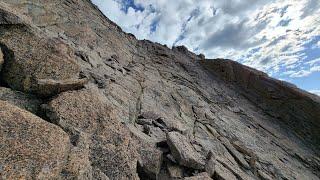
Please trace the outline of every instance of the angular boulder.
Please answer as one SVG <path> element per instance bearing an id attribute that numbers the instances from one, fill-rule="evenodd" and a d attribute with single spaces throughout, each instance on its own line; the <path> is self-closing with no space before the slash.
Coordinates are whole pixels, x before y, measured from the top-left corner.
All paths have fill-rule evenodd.
<path id="1" fill-rule="evenodd" d="M 196 169 L 203 169 L 205 164 L 202 156 L 195 150 L 186 137 L 181 134 L 177 132 L 169 132 L 167 135 L 167 142 L 170 148 L 172 154 L 176 160 L 177 160 L 180 165 Z"/>
<path id="2" fill-rule="evenodd" d="M 80 68 L 76 62 L 74 53 L 72 49 L 60 39 L 48 37 L 44 32 L 40 31 L 37 27 L 29 25 L 25 20 L 17 15 L 13 16 L 11 12 L 0 3 L 1 15 L 1 23 L 7 26 L 0 26 L 1 37 L 0 41 L 0 45 L 2 52 L 4 55 L 5 67 L 3 67 L 1 74 L 3 80 L 7 85 L 16 90 L 33 93 L 37 93 L 39 88 L 36 81 L 43 79 L 50 79 L 60 81 L 60 80 L 77 79 L 79 78 Z"/>
<path id="3" fill-rule="evenodd" d="M 83 79 L 73 79 L 61 80 L 43 79 L 37 80 L 37 85 L 36 92 L 38 95 L 45 96 L 52 96 L 61 92 L 64 92 L 70 90 L 76 90 L 82 88 L 88 81 L 89 80 L 85 78 Z"/>
<path id="4" fill-rule="evenodd" d="M 45 108 L 46 113 L 50 120 L 63 128 L 73 136 L 74 132 L 79 132 L 86 135 L 90 141 L 84 143 L 90 148 L 88 155 L 93 169 L 100 169 L 102 173 L 112 179 L 137 179 L 137 150 L 138 148 L 135 141 L 131 137 L 129 130 L 125 126 L 115 119 L 109 108 L 104 104 L 103 99 L 99 94 L 98 90 L 84 90 L 64 92 L 50 102 Z M 77 142 L 73 143 L 77 146 Z"/>
<path id="5" fill-rule="evenodd" d="M 69 137 L 63 130 L 56 126 L 47 122 L 36 116 L 28 112 L 10 104 L 4 101 L 0 101 L 0 163 L 1 167 L 0 172 L 0 179 L 54 179 L 58 177 L 64 165 L 70 148 Z"/>

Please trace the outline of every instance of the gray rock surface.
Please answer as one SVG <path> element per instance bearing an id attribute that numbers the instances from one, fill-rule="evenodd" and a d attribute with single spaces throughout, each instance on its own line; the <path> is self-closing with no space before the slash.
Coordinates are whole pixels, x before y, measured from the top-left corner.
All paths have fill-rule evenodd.
<path id="1" fill-rule="evenodd" d="M 83 157 L 74 158 L 75 161 L 79 160 L 83 161 L 84 157 L 88 158 L 88 162 L 95 168 L 99 169 L 110 178 L 115 179 L 137 179 L 136 169 L 137 161 L 136 143 L 131 137 L 129 130 L 122 124 L 114 118 L 109 108 L 104 103 L 98 92 L 94 92 L 94 90 L 82 90 L 78 91 L 71 91 L 63 93 L 51 101 L 48 105 L 44 107 L 48 117 L 51 121 L 58 125 L 70 134 L 71 138 L 74 142 L 71 142 L 77 147 L 80 145 L 80 151 L 90 151 Z M 82 133 L 85 138 L 80 138 Z M 81 148 L 81 146 L 88 147 L 86 148 Z"/>
<path id="2" fill-rule="evenodd" d="M 201 173 L 200 173 L 194 176 L 190 177 L 187 177 L 183 179 L 185 180 L 212 180 L 212 178 L 210 178 L 210 176 L 205 172 Z"/>
<path id="3" fill-rule="evenodd" d="M 215 170 L 214 179 L 225 180 L 237 180 L 236 176 L 229 170 L 225 167 L 222 165 L 218 163 L 215 168 Z"/>
<path id="4" fill-rule="evenodd" d="M 138 162 L 138 167 L 139 165 L 141 169 L 141 173 L 145 174 L 146 178 L 154 179 L 158 179 L 158 176 L 162 167 L 163 155 L 162 151 L 161 151 L 154 147 L 145 143 L 141 142 L 139 145 L 139 151 L 140 159 Z"/>
<path id="5" fill-rule="evenodd" d="M 88 0 L 1 0 L 0 5 L 0 46 L 4 61 L 0 74 L 0 86 L 5 86 L 0 91 L 1 105 L 1 140 L 0 157 L 0 176 L 15 179 L 21 177 L 37 179 L 40 175 L 45 179 L 162 179 L 189 178 L 202 176 L 201 172 L 206 171 L 212 179 L 319 179 L 320 173 L 319 142 L 320 98 L 298 89 L 287 83 L 270 78 L 265 74 L 232 61 L 219 59 L 210 60 L 201 55 L 196 55 L 183 46 L 169 48 L 163 45 L 145 40 L 137 40 L 133 35 L 125 33 L 114 23 L 107 18 Z M 21 148 L 21 156 L 17 156 L 17 142 Z M 210 163 L 211 169 L 205 169 L 203 165 Z M 37 141 L 24 140 L 24 136 Z M 47 162 L 54 165 L 42 167 Z M 167 139 L 167 134 L 175 135 Z M 28 110 L 29 112 L 20 109 L 16 106 Z"/>
<path id="6" fill-rule="evenodd" d="M 169 132 L 167 135 L 167 142 L 170 148 L 172 154 L 174 158 L 178 161 L 180 165 L 196 169 L 203 169 L 205 164 L 204 162 L 204 158 L 198 153 L 188 141 L 186 137 L 177 132 Z"/>

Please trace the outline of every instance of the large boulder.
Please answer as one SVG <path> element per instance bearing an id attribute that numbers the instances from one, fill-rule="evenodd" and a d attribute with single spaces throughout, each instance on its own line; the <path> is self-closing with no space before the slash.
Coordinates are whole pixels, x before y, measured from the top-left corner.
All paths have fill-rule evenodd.
<path id="1" fill-rule="evenodd" d="M 125 126 L 115 119 L 109 108 L 104 104 L 102 96 L 100 96 L 98 90 L 81 90 L 77 91 L 72 91 L 61 93 L 58 97 L 54 99 L 46 106 L 44 106 L 47 115 L 51 121 L 57 124 L 67 131 L 74 141 L 73 144 L 77 147 L 79 143 L 79 134 L 85 135 L 89 141 L 84 142 L 90 149 L 88 153 L 89 159 L 94 169 L 100 169 L 102 173 L 112 179 L 137 179 L 137 149 L 135 141 L 131 137 L 129 130 Z"/>
<path id="2" fill-rule="evenodd" d="M 54 179 L 58 177 L 63 167 L 69 151 L 69 137 L 63 130 L 56 126 L 45 121 L 40 118 L 5 101 L 0 101 L 0 168 L 0 179 Z"/>
<path id="3" fill-rule="evenodd" d="M 174 157 L 179 163 L 180 165 L 196 169 L 203 169 L 205 164 L 204 159 L 193 147 L 186 137 L 181 134 L 177 132 L 169 132 L 167 135 L 167 142 L 170 148 L 171 152 Z"/>
<path id="4" fill-rule="evenodd" d="M 47 96 L 54 94 L 61 91 L 77 88 L 79 83 L 84 83 L 76 81 L 79 79 L 80 68 L 75 61 L 75 56 L 72 48 L 68 45 L 58 38 L 52 38 L 41 31 L 36 27 L 27 24 L 24 20 L 24 18 L 14 15 L 0 3 L 1 16 L 0 23 L 7 26 L 0 26 L 0 45 L 5 62 L 2 68 L 1 77 L 4 82 L 9 86 L 14 89 L 26 92 L 35 93 Z M 42 89 L 48 81 L 51 87 L 54 84 L 55 88 L 46 89 L 46 92 Z M 65 88 L 64 84 L 60 84 L 65 81 L 68 83 L 68 88 Z M 59 81 L 59 83 L 52 83 L 55 81 Z M 72 87 L 74 83 L 76 87 Z M 64 87 L 59 89 L 62 85 Z"/>

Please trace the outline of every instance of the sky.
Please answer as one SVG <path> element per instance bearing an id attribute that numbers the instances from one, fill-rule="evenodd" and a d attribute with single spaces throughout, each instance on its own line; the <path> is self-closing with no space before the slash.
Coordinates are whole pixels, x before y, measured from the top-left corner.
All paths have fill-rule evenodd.
<path id="1" fill-rule="evenodd" d="M 146 39 L 170 46 L 184 45 L 192 52 L 205 54 L 206 58 L 224 58 L 234 60 L 267 73 L 272 77 L 290 82 L 307 91 L 320 95 L 320 0 L 92 0 L 108 18 L 115 22 L 126 32 L 134 34 L 139 39 Z"/>

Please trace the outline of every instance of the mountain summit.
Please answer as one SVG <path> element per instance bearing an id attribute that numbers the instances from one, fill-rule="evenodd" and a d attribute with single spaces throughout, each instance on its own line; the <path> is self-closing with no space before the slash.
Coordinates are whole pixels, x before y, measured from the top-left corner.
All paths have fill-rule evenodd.
<path id="1" fill-rule="evenodd" d="M 192 180 L 219 179 L 320 179 L 320 98 L 297 88 L 291 84 L 271 78 L 261 72 L 230 60 L 220 59 L 207 59 L 202 55 L 196 55 L 183 46 L 171 48 L 145 40 L 137 40 L 133 35 L 125 33 L 114 23 L 107 18 L 88 0 L 1 0 L 0 5 L 0 174 L 0 179 L 153 179 L 161 180 L 180 179 Z"/>

